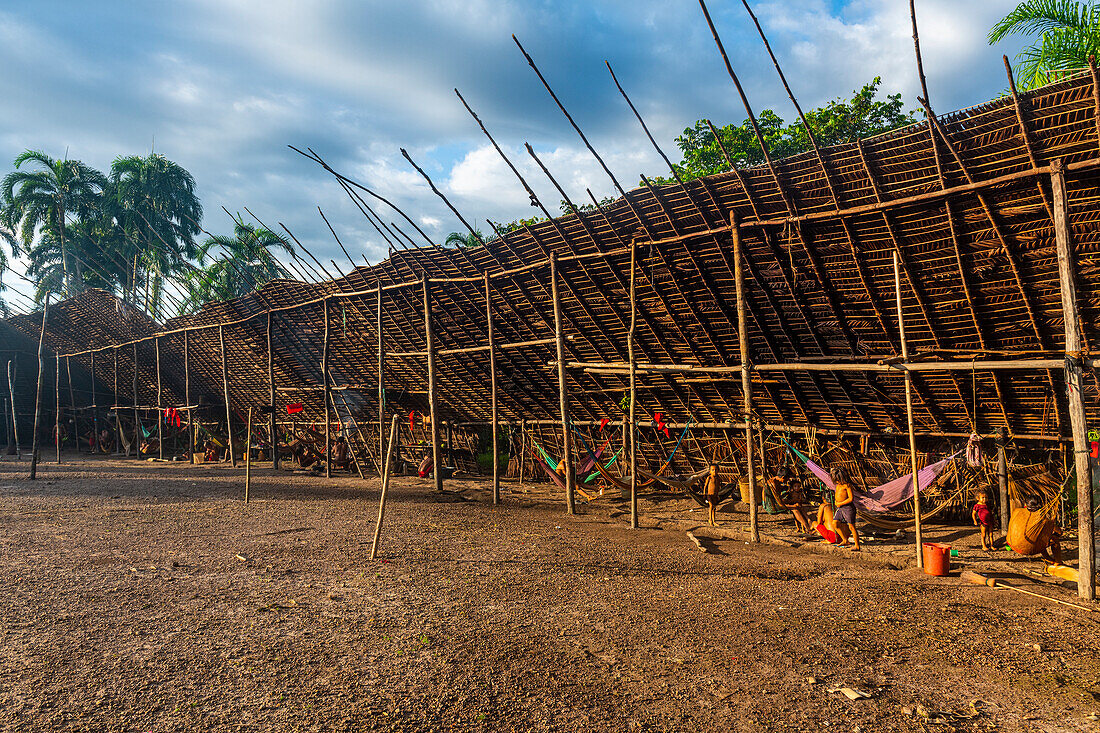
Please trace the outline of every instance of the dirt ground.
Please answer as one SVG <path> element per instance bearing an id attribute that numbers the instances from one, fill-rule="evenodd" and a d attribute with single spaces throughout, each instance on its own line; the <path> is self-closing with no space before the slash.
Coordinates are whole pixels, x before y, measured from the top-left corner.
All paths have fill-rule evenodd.
<path id="1" fill-rule="evenodd" d="M 439 501 L 425 481 L 398 478 L 392 488 L 379 562 L 368 560 L 379 482 L 254 470 L 251 504 L 242 503 L 243 468 L 70 458 L 61 466 L 46 464 L 35 483 L 25 479 L 27 463 L 0 462 L 0 729 L 17 731 L 347 731 L 373 730 L 696 731 L 1074 731 L 1100 728 L 1100 614 L 885 565 L 874 552 L 863 555 L 743 542 L 744 513 L 723 513 L 723 531 L 699 530 L 708 553 L 699 552 L 682 530 L 704 518 L 681 499 L 644 504 L 644 528 L 629 530 L 620 504 L 598 501 L 569 518 L 545 488 L 505 483 L 504 506 L 492 507 L 481 481 L 448 482 L 471 501 Z M 1036 580 L 1032 589 L 1066 601 L 1076 600 L 1067 589 Z M 846 686 L 870 696 L 852 701 L 836 690 Z M 970 537 L 956 526 L 940 533 Z"/>

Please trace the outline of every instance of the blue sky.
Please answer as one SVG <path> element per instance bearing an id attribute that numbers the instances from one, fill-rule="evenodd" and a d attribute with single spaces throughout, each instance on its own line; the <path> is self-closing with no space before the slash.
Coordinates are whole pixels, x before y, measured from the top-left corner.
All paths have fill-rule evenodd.
<path id="1" fill-rule="evenodd" d="M 472 222 L 534 215 L 524 193 L 452 92 L 457 86 L 548 206 L 560 198 L 522 150 L 528 140 L 571 194 L 580 199 L 586 186 L 602 196 L 613 188 L 557 110 L 510 38 L 515 32 L 621 182 L 665 172 L 602 66 L 607 58 L 665 150 L 674 158 L 676 133 L 700 118 L 740 122 L 744 116 L 695 0 L 408 0 L 188 0 L 135 2 L 38 0 L 0 3 L 0 170 L 26 147 L 72 156 L 105 170 L 115 156 L 159 151 L 188 168 L 196 176 L 210 231 L 226 232 L 231 225 L 221 206 L 237 212 L 247 206 L 267 223 L 283 222 L 320 257 L 344 260 L 315 209 L 320 204 L 355 257 L 382 258 L 386 247 L 329 176 L 285 146 L 313 147 L 337 169 L 389 196 L 438 239 L 461 227 L 399 155 L 405 146 Z M 806 109 L 847 94 L 879 74 L 885 92 L 901 92 L 912 109 L 918 92 L 906 2 L 897 0 L 783 0 L 752 3 L 802 104 Z M 982 102 L 1006 89 L 1000 54 L 1015 55 L 1016 47 L 990 48 L 984 39 L 990 25 L 1015 5 L 1014 0 L 917 0 L 917 9 L 933 106 L 941 113 Z M 787 119 L 795 116 L 739 1 L 710 0 L 711 11 L 755 109 L 770 107 Z"/>

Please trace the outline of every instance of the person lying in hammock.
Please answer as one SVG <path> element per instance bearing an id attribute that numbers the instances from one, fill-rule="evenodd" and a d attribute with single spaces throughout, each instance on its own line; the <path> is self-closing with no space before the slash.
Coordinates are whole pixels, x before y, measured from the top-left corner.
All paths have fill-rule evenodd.
<path id="1" fill-rule="evenodd" d="M 778 473 L 771 481 L 771 489 L 775 497 L 779 499 L 781 505 L 792 513 L 799 531 L 803 533 L 810 533 L 812 529 L 803 508 L 805 500 L 802 481 L 797 475 L 792 475 L 787 466 L 783 466 Z"/>
<path id="2" fill-rule="evenodd" d="M 426 478 L 431 474 L 434 465 L 432 451 L 429 449 L 422 459 L 418 467 L 417 472 L 418 477 L 422 478 Z"/>
<path id="3" fill-rule="evenodd" d="M 153 436 L 144 439 L 140 445 L 140 455 L 148 456 L 158 452 L 159 448 L 159 442 L 157 438 Z"/>
<path id="4" fill-rule="evenodd" d="M 219 447 L 213 438 L 208 438 L 203 445 L 204 449 L 204 462 L 217 462 L 221 460 L 218 454 L 219 450 Z"/>
<path id="5" fill-rule="evenodd" d="M 101 430 L 98 437 L 98 446 L 100 451 L 106 454 L 112 453 L 114 449 L 114 437 L 110 431 L 106 429 Z"/>

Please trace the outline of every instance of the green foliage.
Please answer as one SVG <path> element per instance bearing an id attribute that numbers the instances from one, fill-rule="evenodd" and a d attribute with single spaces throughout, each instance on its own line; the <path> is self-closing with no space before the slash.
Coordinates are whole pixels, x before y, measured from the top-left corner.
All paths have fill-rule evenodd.
<path id="1" fill-rule="evenodd" d="M 1017 54 L 1014 72 L 1017 83 L 1023 89 L 1033 89 L 1055 81 L 1067 71 L 1087 67 L 1090 56 L 1096 55 L 1100 46 L 1100 6 L 1095 2 L 1079 2 L 1071 0 L 1024 0 L 989 31 L 988 41 L 992 45 L 1010 36 L 1019 35 L 1030 36 L 1039 35 L 1038 41 Z"/>
<path id="2" fill-rule="evenodd" d="M 245 295 L 273 279 L 291 277 L 272 252 L 279 250 L 293 256 L 294 248 L 286 238 L 263 227 L 255 227 L 244 222 L 239 213 L 235 220 L 233 236 L 217 235 L 209 237 L 196 247 L 195 257 L 203 267 L 191 269 L 183 279 L 187 292 L 183 305 L 184 312 L 195 312 L 208 302 L 227 300 Z M 221 259 L 215 259 L 212 254 L 215 249 L 221 250 Z"/>
<path id="3" fill-rule="evenodd" d="M 858 90 L 850 100 L 836 99 L 821 108 L 808 111 L 805 117 L 819 145 L 823 147 L 872 136 L 916 122 L 913 114 L 904 112 L 901 94 L 888 95 L 884 101 L 876 97 L 882 78 L 878 77 Z M 675 168 L 684 181 L 730 170 L 726 157 L 738 168 L 764 163 L 763 155 L 749 120 L 738 126 L 730 124 L 717 129 L 722 143 L 720 147 L 706 121 L 701 119 L 676 139 L 684 158 Z M 800 119 L 789 125 L 771 109 L 764 109 L 757 116 L 757 122 L 770 154 L 775 158 L 791 156 L 811 149 L 810 138 Z M 670 179 L 657 179 L 654 183 L 668 183 Z"/>
<path id="4" fill-rule="evenodd" d="M 484 241 L 484 237 L 480 231 L 475 230 L 476 233 L 469 233 L 465 234 L 458 232 L 451 232 L 446 238 L 443 246 L 455 248 L 469 248 L 481 246 L 482 241 Z"/>

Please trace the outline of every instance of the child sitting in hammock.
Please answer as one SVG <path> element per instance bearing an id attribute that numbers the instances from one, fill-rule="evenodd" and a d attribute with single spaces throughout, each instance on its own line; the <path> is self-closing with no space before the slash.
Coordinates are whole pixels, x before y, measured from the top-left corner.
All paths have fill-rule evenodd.
<path id="1" fill-rule="evenodd" d="M 785 509 L 789 510 L 794 518 L 799 532 L 808 533 L 812 531 L 809 521 L 803 509 L 804 500 L 803 486 L 801 481 L 797 475 L 791 475 L 787 466 L 783 466 L 773 479 L 771 488 L 774 495 Z"/>

